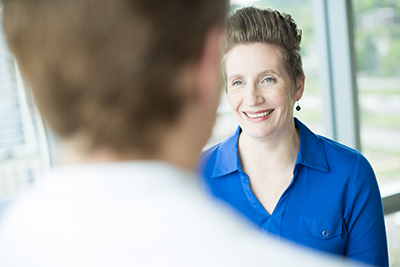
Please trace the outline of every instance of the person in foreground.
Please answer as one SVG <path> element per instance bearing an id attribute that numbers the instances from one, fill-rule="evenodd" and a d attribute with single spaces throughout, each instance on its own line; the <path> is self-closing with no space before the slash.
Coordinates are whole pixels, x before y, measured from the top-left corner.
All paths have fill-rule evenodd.
<path id="1" fill-rule="evenodd" d="M 221 35 L 227 5 L 224 0 L 174 0 L 166 1 L 116 0 L 110 1 L 88 0 L 3 0 L 4 28 L 8 43 L 17 60 L 23 76 L 30 85 L 39 110 L 61 139 L 68 156 L 63 157 L 64 165 L 53 170 L 32 191 L 9 207 L 0 224 L 0 267 L 47 266 L 245 266 L 337 266 L 345 263 L 336 259 L 314 255 L 267 238 L 240 221 L 230 212 L 210 201 L 202 194 L 194 173 L 197 157 L 210 134 L 214 122 L 220 88 L 219 68 Z"/>
<path id="2" fill-rule="evenodd" d="M 315 134 L 293 115 L 294 104 L 303 96 L 305 82 L 300 51 L 301 31 L 297 27 L 291 15 L 270 9 L 262 9 L 252 6 L 238 9 L 231 14 L 227 20 L 226 37 L 222 65 L 228 100 L 239 126 L 233 134 L 222 142 L 207 150 L 200 156 L 199 171 L 204 178 L 205 187 L 215 196 L 231 205 L 266 232 L 283 239 L 288 239 L 312 248 L 344 256 L 377 266 L 388 266 L 388 255 L 384 219 L 381 198 L 374 172 L 365 157 L 360 152 L 329 139 Z"/>

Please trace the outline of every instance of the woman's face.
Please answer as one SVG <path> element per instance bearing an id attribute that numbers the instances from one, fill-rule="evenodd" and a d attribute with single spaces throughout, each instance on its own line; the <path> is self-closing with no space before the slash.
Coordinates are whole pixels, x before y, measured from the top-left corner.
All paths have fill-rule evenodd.
<path id="1" fill-rule="evenodd" d="M 281 49 L 273 45 L 258 43 L 247 45 L 237 45 L 228 52 L 226 59 L 227 93 L 230 106 L 236 118 L 244 133 L 253 138 L 261 138 L 276 135 L 278 136 L 288 130 L 293 126 L 293 110 L 294 102 L 300 99 L 302 95 L 304 86 L 304 78 L 298 79 L 297 84 L 297 88 L 294 88 L 289 75 L 282 64 L 282 54 Z"/>

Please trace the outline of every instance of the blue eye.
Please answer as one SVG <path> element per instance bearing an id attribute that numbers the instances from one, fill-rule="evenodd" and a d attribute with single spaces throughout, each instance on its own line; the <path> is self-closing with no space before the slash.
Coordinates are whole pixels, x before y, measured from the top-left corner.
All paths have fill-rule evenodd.
<path id="1" fill-rule="evenodd" d="M 270 83 L 275 82 L 275 79 L 271 77 L 267 77 L 269 78 L 265 78 L 263 81 L 263 83 L 266 82 L 266 83 Z"/>
<path id="2" fill-rule="evenodd" d="M 237 85 L 241 85 L 244 83 L 241 81 L 235 81 L 231 84 L 234 86 Z"/>

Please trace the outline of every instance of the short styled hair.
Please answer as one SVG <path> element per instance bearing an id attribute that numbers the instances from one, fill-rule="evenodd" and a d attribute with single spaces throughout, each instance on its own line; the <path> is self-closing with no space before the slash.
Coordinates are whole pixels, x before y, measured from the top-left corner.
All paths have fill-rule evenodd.
<path id="1" fill-rule="evenodd" d="M 283 58 L 282 59 L 284 68 L 288 73 L 294 86 L 297 84 L 297 79 L 303 75 L 302 61 L 300 51 L 301 36 L 302 32 L 297 26 L 291 15 L 287 13 L 281 13 L 277 10 L 271 9 L 264 9 L 253 6 L 247 6 L 235 10 L 228 16 L 226 30 L 224 52 L 225 56 L 234 46 L 242 44 L 263 43 L 275 45 L 281 49 Z M 222 64 L 224 77 L 226 82 L 226 71 L 225 62 L 226 58 L 224 57 Z"/>
<path id="2" fill-rule="evenodd" d="M 227 0 L 111 0 L 107 1 L 95 0 L 3 0 L 3 26 L 10 49 L 16 57 L 23 76 L 31 86 L 35 100 L 41 113 L 55 131 L 63 138 L 83 137 L 88 142 L 87 149 L 106 147 L 118 152 L 127 153 L 133 149 L 141 151 L 152 151 L 156 149 L 158 137 L 162 134 L 161 128 L 173 125 L 188 98 L 180 87 L 179 77 L 186 67 L 197 60 L 201 54 L 207 32 L 216 24 L 223 24 L 228 7 Z"/>

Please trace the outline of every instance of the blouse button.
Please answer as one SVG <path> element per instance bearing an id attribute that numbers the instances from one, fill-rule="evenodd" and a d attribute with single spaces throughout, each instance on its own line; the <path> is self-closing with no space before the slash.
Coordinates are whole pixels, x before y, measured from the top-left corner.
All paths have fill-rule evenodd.
<path id="1" fill-rule="evenodd" d="M 322 233 L 323 236 L 326 237 L 329 235 L 329 232 L 326 230 L 325 229 Z"/>

